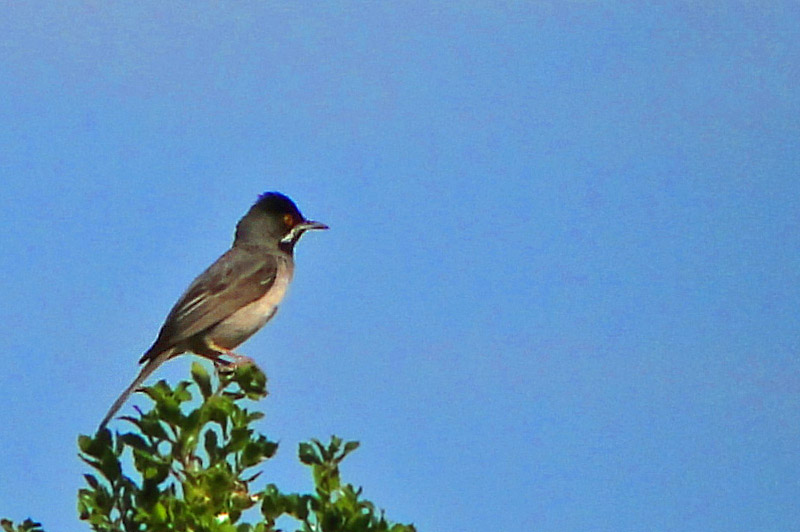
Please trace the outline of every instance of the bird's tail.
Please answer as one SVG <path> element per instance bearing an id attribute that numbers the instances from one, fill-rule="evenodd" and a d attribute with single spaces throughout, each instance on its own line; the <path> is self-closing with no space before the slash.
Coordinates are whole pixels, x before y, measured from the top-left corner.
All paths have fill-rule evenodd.
<path id="1" fill-rule="evenodd" d="M 161 352 L 153 358 L 149 358 L 134 381 L 126 388 L 113 404 L 99 425 L 98 431 L 102 430 L 123 405 L 131 394 L 137 390 L 147 377 L 151 374 L 163 363 L 174 355 L 175 349 L 171 348 Z"/>

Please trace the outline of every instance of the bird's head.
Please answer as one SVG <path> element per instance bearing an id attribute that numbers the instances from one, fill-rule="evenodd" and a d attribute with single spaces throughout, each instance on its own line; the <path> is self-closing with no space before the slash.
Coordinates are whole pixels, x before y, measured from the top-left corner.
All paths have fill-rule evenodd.
<path id="1" fill-rule="evenodd" d="M 316 229 L 328 229 L 327 225 L 318 222 L 305 219 L 293 201 L 286 196 L 277 192 L 268 192 L 261 195 L 257 201 L 237 225 L 234 245 L 241 244 L 254 244 L 278 247 L 290 253 L 294 246 L 305 231 Z"/>

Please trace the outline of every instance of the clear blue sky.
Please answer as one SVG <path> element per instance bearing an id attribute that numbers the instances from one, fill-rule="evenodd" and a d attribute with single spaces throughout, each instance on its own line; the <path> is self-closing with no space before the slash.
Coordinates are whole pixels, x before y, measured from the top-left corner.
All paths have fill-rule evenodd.
<path id="1" fill-rule="evenodd" d="M 137 362 L 187 283 L 229 246 L 235 222 L 264 190 L 279 190 L 293 197 L 307 216 L 329 223 L 331 231 L 307 235 L 298 246 L 296 281 L 274 322 L 240 349 L 257 360 L 271 378 L 263 430 L 283 445 L 264 475 L 288 489 L 307 490 L 311 481 L 294 456 L 299 440 L 333 434 L 363 442 L 343 471 L 395 520 L 416 523 L 420 531 L 800 531 L 800 8 L 794 2 L 593 2 L 339 3 L 300 8 L 293 2 L 63 2 L 6 2 L 0 10 L 0 284 L 4 368 L 0 376 L 0 516 L 40 519 L 49 531 L 89 530 L 77 521 L 74 498 L 85 468 L 76 456 L 76 436 L 92 432 L 111 402 L 138 370 Z M 160 368 L 156 378 L 184 379 L 192 356 Z"/>

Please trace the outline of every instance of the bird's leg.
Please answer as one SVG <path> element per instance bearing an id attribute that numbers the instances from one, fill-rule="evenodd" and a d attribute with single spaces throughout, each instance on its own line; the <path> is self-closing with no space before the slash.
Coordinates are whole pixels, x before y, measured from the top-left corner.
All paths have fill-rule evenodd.
<path id="1" fill-rule="evenodd" d="M 206 338 L 201 348 L 195 349 L 194 352 L 199 355 L 210 360 L 214 363 L 217 373 L 230 373 L 237 368 L 246 365 L 253 365 L 257 367 L 254 360 L 249 357 L 235 353 L 231 350 L 218 345 L 210 339 Z M 221 357 L 226 357 L 232 360 L 227 360 Z"/>
<path id="2" fill-rule="evenodd" d="M 221 348 L 210 342 L 203 342 L 205 343 L 195 345 L 192 352 L 197 355 L 211 361 L 214 365 L 215 373 L 219 376 L 226 374 L 231 374 L 237 366 L 234 362 L 221 358 L 227 354 L 227 350 Z"/>
<path id="3" fill-rule="evenodd" d="M 225 368 L 230 368 L 234 363 L 220 357 L 226 353 L 225 351 L 215 352 L 203 352 L 195 351 L 194 354 L 209 360 L 213 363 L 216 369 Z"/>
<path id="4" fill-rule="evenodd" d="M 215 368 L 218 372 L 222 371 L 223 372 L 230 372 L 236 367 L 234 363 L 230 361 L 218 357 L 211 359 L 214 364 Z"/>
<path id="5" fill-rule="evenodd" d="M 253 363 L 252 359 L 237 354 L 230 350 L 217 344 L 209 338 L 204 338 L 201 345 L 193 351 L 199 355 L 212 361 L 217 369 L 223 369 L 229 371 L 247 363 Z M 222 357 L 227 357 L 234 360 L 227 360 Z"/>

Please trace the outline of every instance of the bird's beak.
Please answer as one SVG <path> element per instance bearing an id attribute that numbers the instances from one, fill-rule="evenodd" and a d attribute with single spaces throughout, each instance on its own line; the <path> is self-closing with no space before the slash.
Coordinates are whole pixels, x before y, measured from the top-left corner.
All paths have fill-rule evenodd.
<path id="1" fill-rule="evenodd" d="M 294 244 L 305 231 L 316 229 L 328 229 L 328 226 L 320 222 L 305 220 L 303 220 L 292 227 L 290 231 L 280 241 L 284 243 Z"/>
<path id="2" fill-rule="evenodd" d="M 329 229 L 328 226 L 320 222 L 314 221 L 305 220 L 296 226 L 304 230 L 322 230 Z"/>

